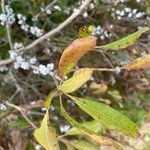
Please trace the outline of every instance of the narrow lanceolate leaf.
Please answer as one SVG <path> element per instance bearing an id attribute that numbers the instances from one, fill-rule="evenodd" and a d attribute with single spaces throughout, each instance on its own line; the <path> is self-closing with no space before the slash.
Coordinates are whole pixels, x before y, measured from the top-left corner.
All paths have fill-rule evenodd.
<path id="1" fill-rule="evenodd" d="M 70 145 L 78 150 L 99 150 L 99 147 L 84 140 L 69 140 L 71 141 L 67 140 L 63 140 L 63 141 L 67 146 L 69 144 Z"/>
<path id="2" fill-rule="evenodd" d="M 59 91 L 55 90 L 51 92 L 50 92 L 47 98 L 44 103 L 44 105 L 48 110 L 50 108 L 51 102 L 54 97 L 59 93 L 57 92 Z"/>
<path id="3" fill-rule="evenodd" d="M 95 48 L 96 47 L 97 39 L 96 37 L 92 36 L 86 36 L 88 37 L 80 38 L 79 38 L 73 41 L 64 51 L 60 59 L 59 64 L 59 75 L 62 77 L 68 73 L 77 63 L 79 60 L 81 58 L 89 51 Z"/>
<path id="4" fill-rule="evenodd" d="M 71 125 L 75 127 L 81 132 L 89 137 L 95 142 L 100 145 L 104 145 L 111 146 L 119 147 L 121 145 L 117 145 L 119 144 L 109 139 L 107 139 L 101 136 L 96 135 L 93 131 L 89 130 L 86 128 L 82 126 L 70 116 L 69 116 L 63 107 L 62 103 L 60 104 L 61 106 L 61 111 L 63 115 L 68 121 Z"/>
<path id="5" fill-rule="evenodd" d="M 61 86 L 60 84 L 60 87 L 59 87 L 62 92 L 66 93 L 70 93 L 75 91 L 82 86 L 85 82 L 89 80 L 92 75 L 93 71 L 92 69 L 88 68 L 83 68 L 78 70 L 77 70 L 71 78 L 63 82 Z"/>
<path id="6" fill-rule="evenodd" d="M 92 120 L 92 121 L 85 122 L 80 124 L 82 126 L 95 133 L 95 134 L 99 134 L 101 132 L 102 128 L 101 123 L 97 122 L 96 120 Z M 81 132 L 76 128 L 74 127 L 70 129 L 66 134 L 67 135 L 75 135 L 82 134 L 82 132 Z"/>
<path id="7" fill-rule="evenodd" d="M 34 136 L 39 143 L 47 150 L 59 150 L 59 147 L 58 142 L 56 138 L 55 131 L 51 125 L 51 124 L 48 123 L 49 120 L 48 109 L 45 115 L 41 124 L 41 127 L 35 130 L 34 132 Z"/>
<path id="8" fill-rule="evenodd" d="M 128 70 L 135 70 L 142 69 L 146 69 L 150 68 L 150 55 L 146 55 L 146 56 L 139 58 L 130 63 L 123 66 L 122 68 Z"/>
<path id="9" fill-rule="evenodd" d="M 72 100 L 73 99 L 76 104 L 82 109 L 86 112 L 92 117 L 96 120 L 103 124 L 105 126 L 109 128 L 117 130 L 124 133 L 125 134 L 132 137 L 136 137 L 137 136 L 137 132 L 138 128 L 136 124 L 130 120 L 125 116 L 116 110 L 112 108 L 107 105 L 97 102 L 88 99 L 82 98 L 80 98 L 69 96 Z"/>
<path id="10" fill-rule="evenodd" d="M 112 43 L 106 45 L 100 46 L 98 47 L 103 49 L 106 50 L 116 50 L 120 49 L 125 48 L 135 43 L 137 40 L 141 35 L 143 33 L 149 30 L 149 28 L 147 27 L 143 27 L 143 28 L 134 33 L 129 35 L 126 37 Z"/>

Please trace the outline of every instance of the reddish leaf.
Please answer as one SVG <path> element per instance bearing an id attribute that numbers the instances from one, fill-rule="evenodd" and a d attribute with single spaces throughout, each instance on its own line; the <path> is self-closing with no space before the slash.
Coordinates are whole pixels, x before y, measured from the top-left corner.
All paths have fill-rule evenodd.
<path id="1" fill-rule="evenodd" d="M 146 56 L 139 58 L 130 63 L 123 66 L 123 69 L 129 70 L 133 70 L 144 69 L 150 68 L 150 55 L 146 55 Z"/>
<path id="2" fill-rule="evenodd" d="M 60 59 L 59 64 L 59 75 L 62 77 L 70 71 L 70 69 L 71 69 L 76 65 L 80 58 L 81 58 L 89 51 L 95 48 L 96 46 L 97 38 L 93 36 L 87 36 L 89 37 L 80 38 L 73 41 L 64 51 Z"/>

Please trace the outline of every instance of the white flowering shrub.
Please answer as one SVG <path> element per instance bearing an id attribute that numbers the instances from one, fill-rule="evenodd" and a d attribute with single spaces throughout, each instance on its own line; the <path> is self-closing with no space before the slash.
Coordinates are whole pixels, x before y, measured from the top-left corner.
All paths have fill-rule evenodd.
<path id="1" fill-rule="evenodd" d="M 75 149 L 92 150 L 117 148 L 130 149 L 149 149 L 149 131 L 150 126 L 149 111 L 150 84 L 149 80 L 150 76 L 149 70 L 150 66 L 149 36 L 150 8 L 150 3 L 146 0 L 42 0 L 1 0 L 0 19 L 0 123 L 0 149 L 4 150 L 11 149 L 25 150 L 30 149 L 42 150 L 44 148 L 48 150 L 66 150 Z M 143 128 L 146 122 L 147 127 L 146 132 Z"/>

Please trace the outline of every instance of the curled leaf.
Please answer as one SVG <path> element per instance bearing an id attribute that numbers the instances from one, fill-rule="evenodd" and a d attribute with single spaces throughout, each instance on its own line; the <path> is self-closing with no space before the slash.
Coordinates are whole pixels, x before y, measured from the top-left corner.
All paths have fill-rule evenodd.
<path id="1" fill-rule="evenodd" d="M 135 43 L 137 39 L 141 36 L 141 34 L 149 30 L 149 28 L 147 27 L 143 27 L 143 28 L 134 33 L 127 36 L 119 40 L 112 43 L 101 46 L 98 48 L 101 48 L 105 50 L 116 50 L 120 49 L 125 48 Z"/>
<path id="2" fill-rule="evenodd" d="M 146 56 L 139 58 L 130 63 L 123 66 L 122 68 L 128 70 L 135 70 L 142 69 L 146 69 L 150 68 L 150 55 L 146 55 Z"/>
<path id="3" fill-rule="evenodd" d="M 89 51 L 95 48 L 96 47 L 97 39 L 96 37 L 92 36 L 86 36 L 88 37 L 80 38 L 79 38 L 73 41 L 64 51 L 60 59 L 59 64 L 59 75 L 62 77 L 68 73 L 77 63 L 79 60 L 81 58 Z"/>
<path id="4" fill-rule="evenodd" d="M 64 81 L 62 85 L 61 84 L 59 89 L 65 93 L 70 93 L 75 91 L 82 86 L 85 82 L 89 80 L 92 75 L 93 71 L 92 69 L 88 68 L 84 68 L 77 70 L 71 78 L 65 81 Z"/>

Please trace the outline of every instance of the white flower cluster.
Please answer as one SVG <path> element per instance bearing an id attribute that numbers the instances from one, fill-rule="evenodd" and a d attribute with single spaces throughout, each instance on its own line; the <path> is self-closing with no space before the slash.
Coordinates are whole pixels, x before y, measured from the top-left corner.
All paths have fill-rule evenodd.
<path id="1" fill-rule="evenodd" d="M 16 50 L 17 50 L 23 47 L 23 44 L 21 43 L 16 42 L 13 47 L 15 51 Z"/>
<path id="2" fill-rule="evenodd" d="M 0 72 L 3 72 L 8 71 L 8 67 L 4 66 L 0 66 Z"/>
<path id="3" fill-rule="evenodd" d="M 0 103 L 0 110 L 6 111 L 5 110 L 8 108 L 2 103 Z"/>
<path id="4" fill-rule="evenodd" d="M 129 1 L 127 0 L 116 0 L 117 3 L 123 3 Z"/>
<path id="5" fill-rule="evenodd" d="M 93 32 L 92 35 L 99 35 L 102 41 L 103 40 L 106 38 L 110 37 L 111 35 L 111 33 L 107 33 L 109 32 L 104 28 L 99 25 L 99 26 L 96 27 Z M 111 30 L 113 27 L 111 24 L 110 26 Z"/>
<path id="6" fill-rule="evenodd" d="M 40 9 L 41 9 L 41 12 L 45 12 L 47 15 L 51 15 L 52 13 L 53 12 L 49 9 L 51 8 L 45 8 L 45 10 L 42 6 Z M 59 7 L 59 6 L 58 5 L 58 7 Z M 56 7 L 56 9 L 57 9 L 57 8 Z M 60 9 L 61 9 L 61 8 L 60 7 Z"/>
<path id="7" fill-rule="evenodd" d="M 116 74 L 119 74 L 121 72 L 121 68 L 120 67 L 116 67 L 115 70 Z"/>
<path id="8" fill-rule="evenodd" d="M 35 146 L 35 150 L 41 150 L 42 149 L 41 145 L 37 144 Z"/>
<path id="9" fill-rule="evenodd" d="M 88 17 L 88 13 L 86 12 L 84 12 L 83 15 L 84 18 L 87 18 Z"/>
<path id="10" fill-rule="evenodd" d="M 61 133 L 65 133 L 70 129 L 70 125 L 60 125 L 60 131 Z"/>
<path id="11" fill-rule="evenodd" d="M 82 16 L 85 18 L 89 17 L 88 16 L 88 12 L 86 11 L 84 12 L 83 12 Z M 94 3 L 90 3 L 89 7 L 91 10 L 94 9 L 95 6 Z M 74 11 L 78 10 L 76 9 L 72 10 Z"/>
<path id="12" fill-rule="evenodd" d="M 122 17 L 136 18 L 139 18 L 145 15 L 145 12 L 138 12 L 138 10 L 136 9 L 132 9 L 128 7 L 127 7 L 122 10 L 114 10 L 116 9 L 112 8 L 112 13 L 111 15 L 114 17 L 115 15 L 119 21 Z"/>
<path id="13" fill-rule="evenodd" d="M 39 37 L 43 35 L 43 30 L 40 29 L 36 26 L 29 26 L 26 22 L 26 17 L 21 14 L 17 14 L 18 22 L 18 24 L 22 27 L 20 28 L 26 32 L 29 32 L 37 37 Z"/>
<path id="14" fill-rule="evenodd" d="M 55 10 L 61 11 L 61 10 L 60 6 L 56 5 L 54 7 Z"/>
<path id="15" fill-rule="evenodd" d="M 24 16 L 21 14 L 17 14 L 18 22 L 19 26 L 20 24 L 21 29 L 25 31 L 26 32 L 28 32 L 36 36 L 37 37 L 39 37 L 43 35 L 43 30 L 40 29 L 36 26 L 31 26 L 26 23 L 26 16 Z M 11 24 L 15 23 L 16 20 L 15 15 L 12 8 L 11 9 L 10 5 L 5 5 L 5 12 L 0 14 L 0 23 L 1 25 L 5 25 L 6 23 L 10 25 L 13 25 Z"/>
<path id="16" fill-rule="evenodd" d="M 12 25 L 15 21 L 15 15 L 12 8 L 8 5 L 5 5 L 5 12 L 0 14 L 0 22 L 1 20 L 0 24 L 3 25 L 7 24 L 6 23 L 10 25 Z"/>
<path id="17" fill-rule="evenodd" d="M 34 75 L 35 74 L 39 74 L 39 73 L 43 75 L 49 75 L 53 76 L 55 74 L 51 71 L 54 69 L 54 64 L 52 63 L 45 65 L 40 64 L 36 69 L 33 70 Z"/>
<path id="18" fill-rule="evenodd" d="M 14 68 L 17 69 L 21 68 L 22 69 L 26 70 L 33 69 L 33 73 L 36 74 L 49 75 L 53 76 L 54 74 L 52 70 L 54 69 L 54 64 L 52 63 L 45 65 L 40 64 L 37 66 L 32 67 L 34 66 L 32 65 L 35 65 L 37 63 L 37 59 L 34 57 L 33 57 L 29 59 L 25 58 L 27 59 L 23 58 L 23 56 L 22 55 L 14 50 L 13 51 L 9 51 L 10 55 L 10 57 L 14 62 Z M 14 48 L 15 49 L 17 49 L 23 46 L 22 45 L 21 43 L 15 43 Z"/>
<path id="19" fill-rule="evenodd" d="M 136 0 L 137 4 L 138 3 L 142 2 L 142 0 Z"/>
<path id="20" fill-rule="evenodd" d="M 21 55 L 20 55 L 16 57 L 14 64 L 14 68 L 16 69 L 21 68 L 25 70 L 29 70 L 30 68 L 30 63 L 24 59 Z M 10 53 L 14 53 L 16 52 L 12 52 Z"/>
<path id="21" fill-rule="evenodd" d="M 21 68 L 25 70 L 31 69 L 30 68 L 30 64 L 34 64 L 33 63 L 29 63 L 25 58 L 23 58 L 21 54 L 16 52 L 15 50 L 16 50 L 22 47 L 24 45 L 21 43 L 17 43 L 17 41 L 14 45 L 14 50 L 13 51 L 9 51 L 10 55 L 10 58 L 15 61 L 14 64 L 14 68 L 16 69 Z M 32 58 L 28 61 L 33 62 L 34 62 L 35 65 L 36 61 L 34 59 L 36 58 Z"/>

